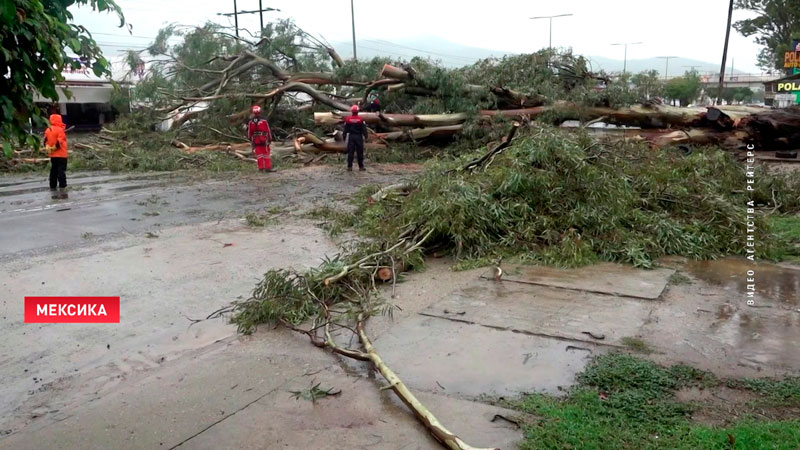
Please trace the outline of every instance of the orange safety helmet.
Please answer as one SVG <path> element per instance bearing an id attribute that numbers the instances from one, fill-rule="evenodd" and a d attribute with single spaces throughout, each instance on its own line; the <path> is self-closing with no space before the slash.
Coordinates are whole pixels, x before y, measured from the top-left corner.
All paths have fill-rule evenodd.
<path id="1" fill-rule="evenodd" d="M 252 108 L 252 113 L 257 116 L 261 114 L 261 107 L 258 105 L 254 105 Z"/>

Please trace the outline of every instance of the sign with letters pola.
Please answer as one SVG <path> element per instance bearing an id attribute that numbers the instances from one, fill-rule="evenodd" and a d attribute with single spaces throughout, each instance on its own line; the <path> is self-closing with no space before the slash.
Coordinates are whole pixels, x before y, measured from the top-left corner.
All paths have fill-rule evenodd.
<path id="1" fill-rule="evenodd" d="M 800 91 L 800 80 L 793 81 L 781 82 L 777 83 L 777 92 L 789 92 Z"/>

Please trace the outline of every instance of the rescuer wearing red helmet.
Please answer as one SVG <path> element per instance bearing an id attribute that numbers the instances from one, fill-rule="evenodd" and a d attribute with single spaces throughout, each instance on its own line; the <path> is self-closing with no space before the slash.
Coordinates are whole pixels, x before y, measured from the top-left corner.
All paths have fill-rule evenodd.
<path id="1" fill-rule="evenodd" d="M 269 126 L 266 120 L 261 118 L 261 107 L 255 104 L 252 108 L 252 118 L 248 124 L 248 137 L 250 141 L 256 157 L 259 171 L 271 172 L 272 168 L 270 156 L 270 146 L 272 138 Z"/>
<path id="2" fill-rule="evenodd" d="M 356 154 L 360 171 L 364 171 L 364 142 L 367 136 L 367 128 L 363 119 L 358 114 L 360 108 L 356 105 L 351 106 L 351 115 L 345 118 L 344 123 L 344 129 L 343 136 L 347 146 L 347 170 L 352 172 L 353 159 Z"/>

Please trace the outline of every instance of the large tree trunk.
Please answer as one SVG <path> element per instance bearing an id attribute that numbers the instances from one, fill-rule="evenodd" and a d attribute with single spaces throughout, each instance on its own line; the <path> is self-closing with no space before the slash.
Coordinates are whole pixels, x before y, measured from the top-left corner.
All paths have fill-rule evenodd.
<path id="1" fill-rule="evenodd" d="M 365 113 L 359 114 L 366 123 L 370 125 L 382 125 L 390 127 L 405 126 L 421 127 L 432 126 L 443 126 L 461 124 L 467 119 L 468 115 L 463 113 L 449 114 L 421 115 L 403 114 Z M 344 114 L 335 112 L 316 112 L 314 116 L 315 123 L 322 125 L 334 125 L 342 122 L 344 118 Z"/>

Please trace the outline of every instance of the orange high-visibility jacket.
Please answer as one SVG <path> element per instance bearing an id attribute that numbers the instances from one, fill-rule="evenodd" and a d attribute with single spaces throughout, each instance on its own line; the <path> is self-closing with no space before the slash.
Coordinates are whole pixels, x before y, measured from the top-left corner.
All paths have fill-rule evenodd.
<path id="1" fill-rule="evenodd" d="M 50 127 L 45 130 L 44 135 L 45 146 L 51 149 L 49 156 L 52 157 L 57 157 L 66 158 L 68 154 L 67 147 L 67 142 L 65 132 L 65 127 L 60 114 L 53 114 L 49 116 L 50 123 Z"/>

